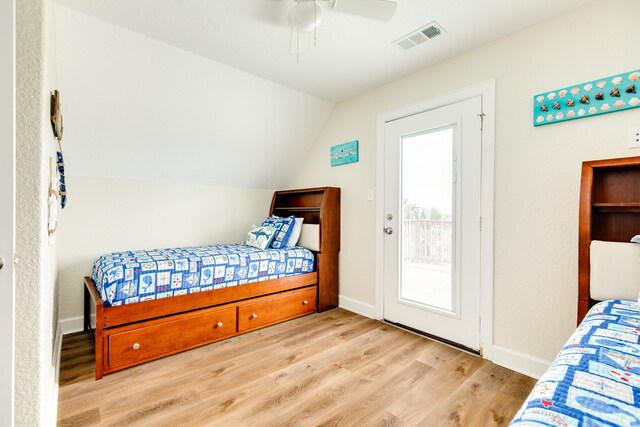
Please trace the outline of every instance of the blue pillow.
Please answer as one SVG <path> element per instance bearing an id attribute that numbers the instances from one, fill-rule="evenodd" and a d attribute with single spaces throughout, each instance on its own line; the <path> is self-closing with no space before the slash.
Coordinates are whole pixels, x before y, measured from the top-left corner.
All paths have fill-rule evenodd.
<path id="1" fill-rule="evenodd" d="M 277 249 L 284 248 L 289 239 L 290 236 L 293 231 L 295 223 L 295 219 L 294 215 L 289 217 L 283 218 L 268 217 L 262 224 L 262 226 L 273 226 L 276 230 L 275 236 L 271 242 L 270 247 Z"/>

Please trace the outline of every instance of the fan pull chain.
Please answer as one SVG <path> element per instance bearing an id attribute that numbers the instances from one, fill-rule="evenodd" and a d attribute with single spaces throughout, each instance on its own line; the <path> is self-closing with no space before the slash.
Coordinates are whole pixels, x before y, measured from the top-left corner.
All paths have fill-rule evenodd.
<path id="1" fill-rule="evenodd" d="M 296 63 L 299 64 L 300 62 L 300 48 L 299 50 L 300 44 L 299 46 L 300 38 L 300 32 L 298 28 L 296 28 Z"/>
<path id="2" fill-rule="evenodd" d="M 314 48 L 317 47 L 317 0 L 314 0 Z"/>

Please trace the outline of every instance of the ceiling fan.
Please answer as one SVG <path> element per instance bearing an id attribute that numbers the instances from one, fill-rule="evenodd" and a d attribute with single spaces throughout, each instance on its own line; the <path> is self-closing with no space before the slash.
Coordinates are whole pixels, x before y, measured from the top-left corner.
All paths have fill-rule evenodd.
<path id="1" fill-rule="evenodd" d="M 397 0 L 296 0 L 296 4 L 289 11 L 288 21 L 291 28 L 290 54 L 297 55 L 307 50 L 312 41 L 315 46 L 316 32 L 318 27 L 327 13 L 333 11 L 351 14 L 388 22 L 393 16 L 397 7 Z"/>

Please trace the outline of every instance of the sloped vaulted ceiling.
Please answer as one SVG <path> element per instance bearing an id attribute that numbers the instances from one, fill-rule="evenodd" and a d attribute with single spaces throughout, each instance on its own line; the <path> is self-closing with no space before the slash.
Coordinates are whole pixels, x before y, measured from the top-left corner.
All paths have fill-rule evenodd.
<path id="1" fill-rule="evenodd" d="M 58 69 L 65 128 L 63 144 L 68 175 L 132 179 L 186 181 L 238 187 L 275 188 L 284 185 L 306 155 L 332 108 L 333 104 L 89 16 L 59 5 L 56 9 Z"/>
<path id="2" fill-rule="evenodd" d="M 322 127 L 334 104 L 393 80 L 594 0 L 398 0 L 398 11 L 388 23 L 337 12 L 328 14 L 318 31 L 318 46 L 303 55 L 299 64 L 289 53 L 290 30 L 286 18 L 294 0 L 57 0 L 58 63 L 67 132 L 65 139 L 69 175 L 181 180 L 250 187 L 279 187 L 292 176 Z M 436 19 L 446 30 L 446 34 L 405 52 L 390 42 Z"/>

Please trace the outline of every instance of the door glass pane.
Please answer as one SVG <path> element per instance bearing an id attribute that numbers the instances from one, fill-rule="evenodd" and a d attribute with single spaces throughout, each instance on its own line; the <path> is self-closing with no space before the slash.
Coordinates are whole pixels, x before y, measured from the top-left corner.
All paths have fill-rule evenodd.
<path id="1" fill-rule="evenodd" d="M 454 127 L 447 127 L 419 134 L 415 134 L 403 137 L 401 144 L 401 213 L 402 217 L 401 232 L 401 260 L 400 299 L 451 311 L 453 306 L 454 288 L 455 256 L 454 240 L 455 185 L 453 181 L 454 161 Z"/>

